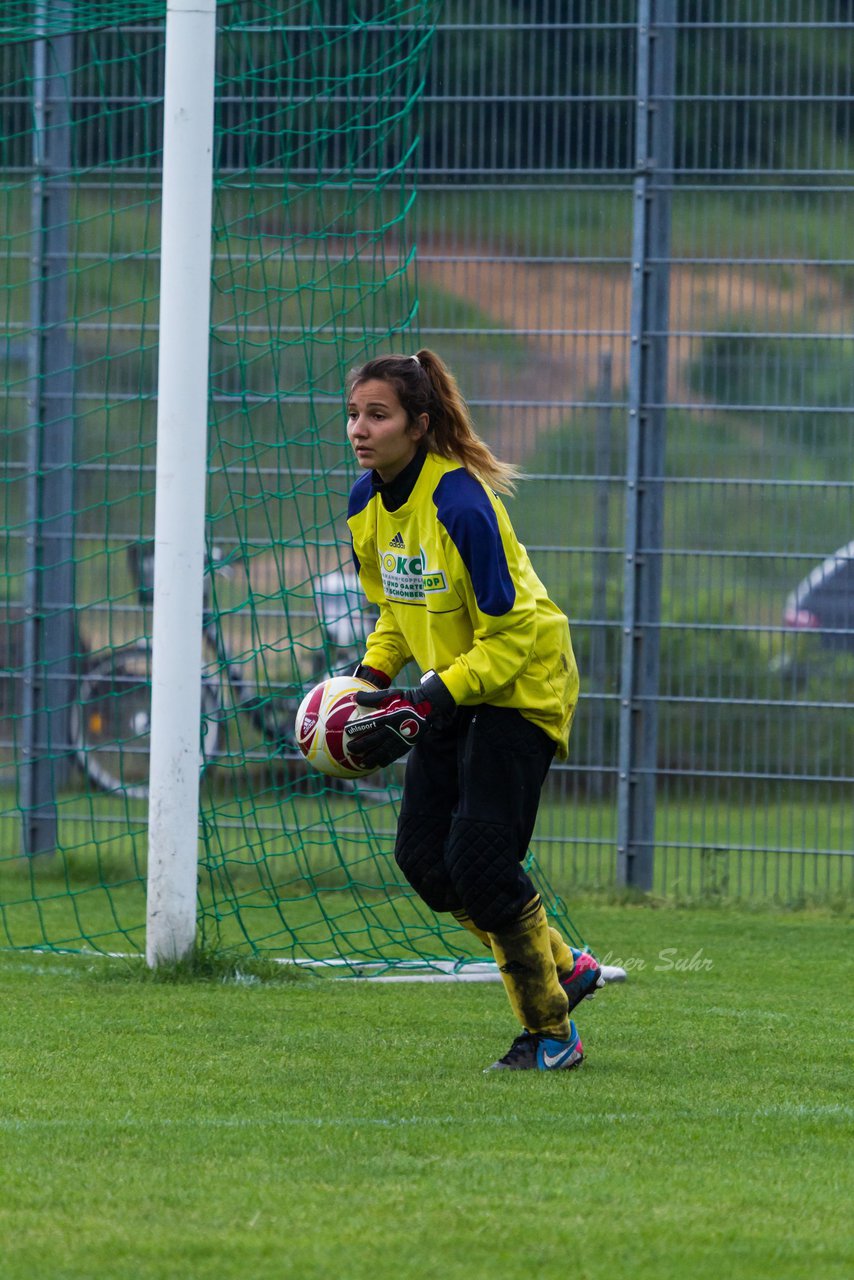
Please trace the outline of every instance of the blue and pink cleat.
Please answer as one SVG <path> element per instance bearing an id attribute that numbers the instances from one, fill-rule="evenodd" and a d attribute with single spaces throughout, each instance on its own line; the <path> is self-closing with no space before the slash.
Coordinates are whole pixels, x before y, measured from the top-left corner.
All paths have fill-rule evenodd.
<path id="1" fill-rule="evenodd" d="M 572 1011 L 584 998 L 594 995 L 598 987 L 604 986 L 604 982 L 599 964 L 593 956 L 575 948 L 571 948 L 575 962 L 574 968 L 569 975 L 559 980 L 568 1000 L 568 1013 Z"/>

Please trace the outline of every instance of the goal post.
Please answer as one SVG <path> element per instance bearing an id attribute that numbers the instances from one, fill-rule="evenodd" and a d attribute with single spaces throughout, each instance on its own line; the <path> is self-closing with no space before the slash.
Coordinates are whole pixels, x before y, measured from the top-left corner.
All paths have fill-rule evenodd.
<path id="1" fill-rule="evenodd" d="M 216 0 L 169 0 L 166 14 L 156 455 L 151 719 L 149 785 L 146 956 L 149 966 L 180 959 L 192 948 L 196 936 L 203 595 L 210 327 L 211 231 L 215 78 Z"/>

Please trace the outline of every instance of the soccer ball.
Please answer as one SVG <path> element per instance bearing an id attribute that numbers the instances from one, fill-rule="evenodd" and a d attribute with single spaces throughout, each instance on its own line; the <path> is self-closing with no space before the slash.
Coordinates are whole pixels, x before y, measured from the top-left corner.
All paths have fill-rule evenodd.
<path id="1" fill-rule="evenodd" d="M 375 691 L 374 686 L 358 678 L 346 676 L 331 677 L 311 689 L 301 702 L 295 718 L 295 734 L 299 749 L 309 763 L 321 773 L 337 778 L 356 778 L 375 772 L 375 768 L 363 768 L 349 753 L 349 741 L 344 731 L 346 724 L 366 713 L 354 701 L 355 693 L 362 691 Z"/>

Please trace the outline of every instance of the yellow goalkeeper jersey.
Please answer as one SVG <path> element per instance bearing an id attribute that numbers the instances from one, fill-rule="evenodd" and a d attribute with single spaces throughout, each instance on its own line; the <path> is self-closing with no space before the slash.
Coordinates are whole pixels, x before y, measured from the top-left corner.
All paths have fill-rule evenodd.
<path id="1" fill-rule="evenodd" d="M 459 705 L 490 704 L 517 709 L 556 741 L 559 759 L 565 758 L 580 684 L 566 616 L 550 599 L 513 529 L 505 507 L 496 494 L 457 463 L 429 451 L 415 463 L 421 466 L 410 492 L 396 509 L 387 510 L 375 472 L 363 472 L 351 491 L 348 514 L 355 563 L 366 598 L 381 609 L 379 619 L 367 642 L 364 663 L 394 678 L 411 658 L 423 672 L 434 668 Z"/>

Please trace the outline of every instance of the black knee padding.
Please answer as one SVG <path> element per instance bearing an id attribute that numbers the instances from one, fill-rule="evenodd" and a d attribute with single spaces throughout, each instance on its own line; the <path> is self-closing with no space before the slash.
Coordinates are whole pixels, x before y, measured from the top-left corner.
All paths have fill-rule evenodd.
<path id="1" fill-rule="evenodd" d="M 445 847 L 448 825 L 448 819 L 436 819 L 420 814 L 402 813 L 399 820 L 395 850 L 396 861 L 407 881 L 423 901 L 434 911 L 441 912 L 459 909 L 462 905 L 454 891 L 452 883 L 445 866 Z"/>
<path id="2" fill-rule="evenodd" d="M 445 859 L 448 873 L 455 892 L 475 924 L 486 932 L 498 932 L 510 922 L 518 918 L 526 904 L 534 897 L 536 890 L 520 863 L 518 855 L 518 839 L 513 829 L 505 825 L 457 817 L 453 824 Z"/>

